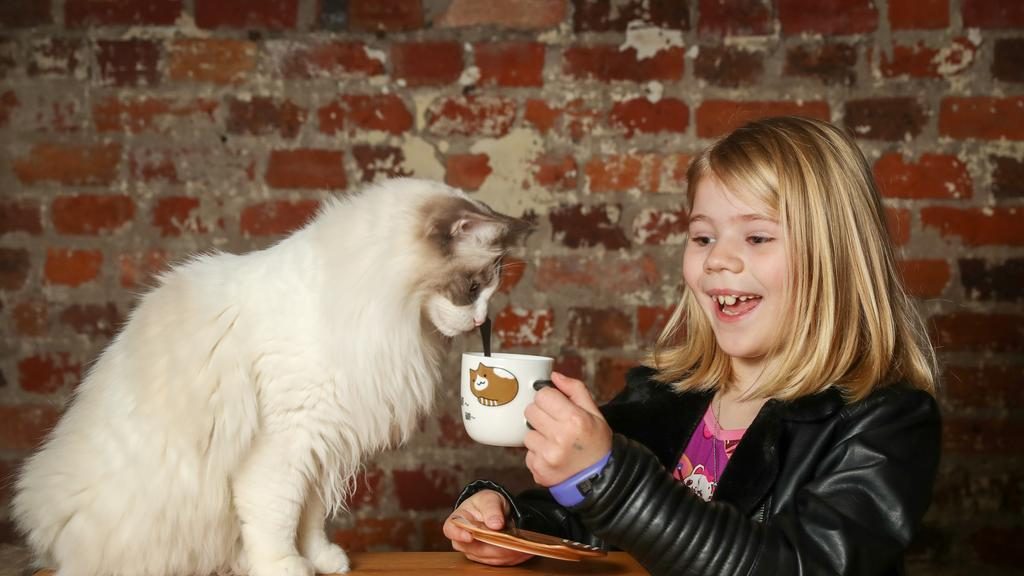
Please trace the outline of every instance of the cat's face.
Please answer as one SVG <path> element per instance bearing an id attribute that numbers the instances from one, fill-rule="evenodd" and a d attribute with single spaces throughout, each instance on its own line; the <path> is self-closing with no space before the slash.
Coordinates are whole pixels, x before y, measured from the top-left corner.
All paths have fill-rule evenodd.
<path id="1" fill-rule="evenodd" d="M 530 228 L 530 224 L 523 220 L 500 214 L 481 203 L 460 195 L 434 197 L 425 204 L 423 209 L 426 225 L 425 234 L 431 247 L 433 266 L 425 283 L 428 293 L 424 301 L 424 313 L 437 330 L 446 336 L 451 337 L 476 329 L 487 318 L 489 301 L 500 285 L 502 259 L 509 247 L 520 239 Z"/>

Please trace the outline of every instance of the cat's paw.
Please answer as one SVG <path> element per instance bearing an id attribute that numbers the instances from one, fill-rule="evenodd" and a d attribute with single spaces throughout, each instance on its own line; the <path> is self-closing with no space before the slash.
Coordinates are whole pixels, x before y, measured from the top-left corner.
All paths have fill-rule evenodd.
<path id="1" fill-rule="evenodd" d="M 311 562 L 300 556 L 294 555 L 292 556 L 287 556 L 276 561 L 259 563 L 253 562 L 250 572 L 250 576 L 314 576 L 314 568 Z"/>
<path id="2" fill-rule="evenodd" d="M 350 566 L 349 558 L 342 548 L 336 544 L 330 543 L 325 543 L 312 552 L 309 558 L 318 574 L 339 574 L 348 573 Z"/>

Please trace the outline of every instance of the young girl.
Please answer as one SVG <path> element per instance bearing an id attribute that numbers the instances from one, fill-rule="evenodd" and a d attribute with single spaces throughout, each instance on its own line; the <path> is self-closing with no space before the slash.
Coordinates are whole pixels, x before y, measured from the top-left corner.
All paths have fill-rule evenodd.
<path id="1" fill-rule="evenodd" d="M 922 322 L 902 286 L 881 200 L 866 160 L 850 137 L 826 122 L 782 116 L 750 123 L 716 142 L 694 160 L 688 172 L 689 231 L 682 264 L 686 291 L 646 365 L 630 371 L 624 391 L 599 410 L 582 382 L 554 373 L 556 389 L 543 389 L 525 414 L 531 425 L 526 462 L 538 484 L 549 488 L 512 497 L 497 484 L 477 480 L 464 491 L 453 514 L 499 529 L 509 518 L 520 527 L 626 550 L 654 574 L 901 574 L 903 555 L 928 506 L 940 451 L 940 417 L 934 398 L 935 362 Z M 443 530 L 455 548 L 478 562 L 497 565 L 519 564 L 530 556 L 479 542 L 449 520 Z"/>

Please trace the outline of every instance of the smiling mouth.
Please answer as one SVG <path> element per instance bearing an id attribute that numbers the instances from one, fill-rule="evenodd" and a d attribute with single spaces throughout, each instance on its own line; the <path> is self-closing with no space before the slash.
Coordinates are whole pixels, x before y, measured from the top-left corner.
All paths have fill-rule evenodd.
<path id="1" fill-rule="evenodd" d="M 751 295 L 713 295 L 712 298 L 718 307 L 719 312 L 727 316 L 739 316 L 748 312 L 758 306 L 761 300 L 761 296 Z"/>

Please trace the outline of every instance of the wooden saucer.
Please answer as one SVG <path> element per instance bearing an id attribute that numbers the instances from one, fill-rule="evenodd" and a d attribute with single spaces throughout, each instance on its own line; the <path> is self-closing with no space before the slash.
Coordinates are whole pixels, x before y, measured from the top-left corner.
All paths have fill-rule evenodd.
<path id="1" fill-rule="evenodd" d="M 499 531 L 492 530 L 460 516 L 454 516 L 450 519 L 458 526 L 470 532 L 477 540 L 504 548 L 551 558 L 570 561 L 579 561 L 586 558 L 594 558 L 606 556 L 606 551 L 581 543 L 527 530 L 519 529 L 513 526 L 507 527 Z"/>

